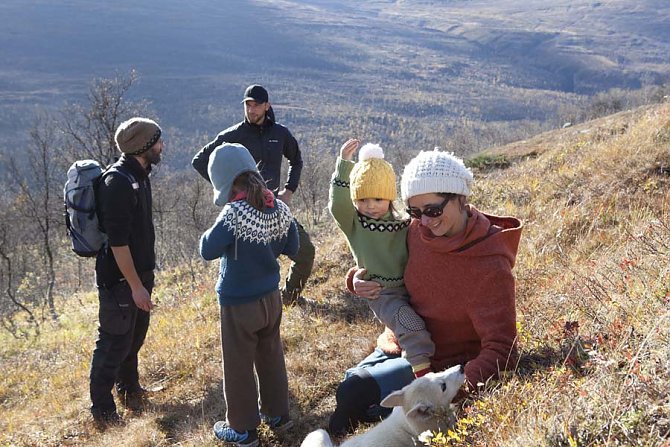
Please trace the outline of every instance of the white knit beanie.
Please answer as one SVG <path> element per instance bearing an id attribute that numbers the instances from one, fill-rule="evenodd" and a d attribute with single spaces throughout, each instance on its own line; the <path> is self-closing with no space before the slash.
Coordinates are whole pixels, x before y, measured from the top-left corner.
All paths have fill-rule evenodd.
<path id="1" fill-rule="evenodd" d="M 443 152 L 436 148 L 432 151 L 422 151 L 405 166 L 401 180 L 401 193 L 403 201 L 407 202 L 409 198 L 417 195 L 429 193 L 451 193 L 466 196 L 470 196 L 473 183 L 473 174 L 464 164 L 461 159 L 448 152 Z"/>

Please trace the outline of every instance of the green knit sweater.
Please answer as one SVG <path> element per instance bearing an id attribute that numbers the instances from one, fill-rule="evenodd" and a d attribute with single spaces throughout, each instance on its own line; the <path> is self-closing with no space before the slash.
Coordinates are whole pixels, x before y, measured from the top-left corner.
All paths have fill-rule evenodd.
<path id="1" fill-rule="evenodd" d="M 352 202 L 350 194 L 350 175 L 355 163 L 337 157 L 336 168 L 331 180 L 329 194 L 329 211 L 346 237 L 350 248 L 358 267 L 367 269 L 367 279 L 377 281 L 384 287 L 396 287 L 404 284 L 403 277 L 405 267 L 408 257 L 406 238 L 409 224 L 409 220 L 397 220 L 390 211 L 381 219 L 369 218 L 358 213 Z"/>

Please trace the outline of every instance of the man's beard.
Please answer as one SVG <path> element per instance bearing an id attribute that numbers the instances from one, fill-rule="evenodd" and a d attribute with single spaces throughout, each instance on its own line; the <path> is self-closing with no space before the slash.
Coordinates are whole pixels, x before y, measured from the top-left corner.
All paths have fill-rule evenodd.
<path id="1" fill-rule="evenodd" d="M 265 114 L 260 114 L 262 115 L 259 115 L 253 119 L 251 119 L 255 117 L 247 115 L 246 117 L 248 122 L 252 124 L 259 125 L 263 124 L 265 118 Z"/>
<path id="2" fill-rule="evenodd" d="M 154 149 L 150 149 L 145 155 L 146 162 L 147 161 L 148 161 L 150 165 L 157 165 L 161 160 L 161 152 Z"/>

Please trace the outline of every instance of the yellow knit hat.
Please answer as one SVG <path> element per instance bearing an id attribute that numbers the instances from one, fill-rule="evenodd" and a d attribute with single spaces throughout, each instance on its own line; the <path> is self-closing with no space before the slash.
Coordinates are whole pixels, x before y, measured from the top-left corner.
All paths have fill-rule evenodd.
<path id="1" fill-rule="evenodd" d="M 384 156 L 382 148 L 378 145 L 368 143 L 361 148 L 359 154 L 359 160 L 352 169 L 350 176 L 350 191 L 352 201 L 369 198 L 378 198 L 393 201 L 397 197 L 396 182 L 395 174 L 391 165 L 383 159 Z"/>

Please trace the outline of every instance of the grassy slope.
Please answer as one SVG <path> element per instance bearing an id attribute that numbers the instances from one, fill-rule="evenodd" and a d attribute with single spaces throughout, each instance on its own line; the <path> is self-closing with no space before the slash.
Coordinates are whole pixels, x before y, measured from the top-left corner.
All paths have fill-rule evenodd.
<path id="1" fill-rule="evenodd" d="M 508 168 L 480 170 L 473 203 L 483 211 L 520 216 L 526 224 L 517 264 L 520 343 L 523 355 L 516 374 L 490 388 L 463 410 L 460 424 L 441 445 L 453 445 L 458 439 L 471 445 L 664 445 L 670 429 L 670 400 L 666 390 L 670 375 L 670 325 L 668 321 L 670 294 L 670 104 L 623 113 L 567 129 L 552 132 L 483 154 L 481 159 L 504 159 Z M 0 445 L 217 445 L 211 435 L 211 424 L 222 415 L 217 306 L 213 291 L 216 265 L 212 264 L 197 272 L 179 271 L 161 274 L 156 294 L 158 305 L 140 364 L 146 385 L 161 388 L 144 415 L 125 414 L 126 426 L 99 432 L 88 417 L 87 372 L 95 332 L 96 297 L 89 293 L 63 302 L 63 317 L 57 327 L 43 327 L 41 338 L 20 341 L 0 333 Z M 297 446 L 306 432 L 325 423 L 334 403 L 334 390 L 343 371 L 368 352 L 379 329 L 365 305 L 341 291 L 342 276 L 352 261 L 341 236 L 330 226 L 313 230 L 317 249 L 316 272 L 306 294 L 321 301 L 317 311 L 286 308 L 283 324 L 293 415 L 298 422 L 293 439 L 278 440 L 263 430 L 266 445 Z"/>

